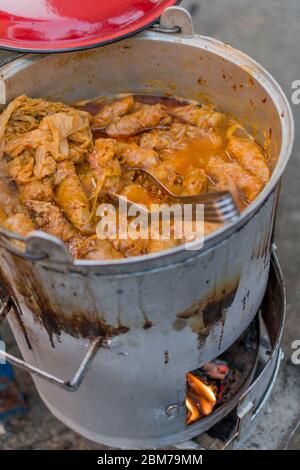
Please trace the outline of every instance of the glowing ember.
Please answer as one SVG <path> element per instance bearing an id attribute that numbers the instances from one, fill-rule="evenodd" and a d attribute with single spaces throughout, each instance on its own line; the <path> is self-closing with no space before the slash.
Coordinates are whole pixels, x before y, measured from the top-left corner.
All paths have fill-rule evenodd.
<path id="1" fill-rule="evenodd" d="M 226 364 L 220 364 L 213 362 L 204 366 L 196 373 L 189 372 L 186 377 L 187 381 L 186 410 L 187 408 L 187 424 L 189 425 L 205 416 L 211 414 L 217 404 L 218 396 L 222 389 L 222 383 L 228 374 L 229 368 Z"/>
<path id="2" fill-rule="evenodd" d="M 201 367 L 201 371 L 202 370 L 211 378 L 216 379 L 223 380 L 226 378 L 229 369 L 227 365 L 223 364 L 219 364 L 212 362 Z"/>

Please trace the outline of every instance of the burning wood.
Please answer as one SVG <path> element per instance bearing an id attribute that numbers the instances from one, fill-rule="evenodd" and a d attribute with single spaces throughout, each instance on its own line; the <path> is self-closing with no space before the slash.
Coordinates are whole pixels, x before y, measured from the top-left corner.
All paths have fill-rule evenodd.
<path id="1" fill-rule="evenodd" d="M 224 380 L 226 377 L 228 373 L 229 369 L 228 365 L 221 361 L 216 361 L 206 364 L 200 369 L 204 372 L 211 378 L 215 379 Z"/>
<path id="2" fill-rule="evenodd" d="M 187 424 L 189 425 L 197 421 L 203 417 L 211 414 L 217 404 L 219 399 L 222 395 L 224 388 L 224 382 L 227 377 L 229 370 L 228 365 L 222 361 L 216 360 L 203 366 L 196 371 L 188 373 L 186 377 L 187 381 L 186 410 L 187 408 Z"/>

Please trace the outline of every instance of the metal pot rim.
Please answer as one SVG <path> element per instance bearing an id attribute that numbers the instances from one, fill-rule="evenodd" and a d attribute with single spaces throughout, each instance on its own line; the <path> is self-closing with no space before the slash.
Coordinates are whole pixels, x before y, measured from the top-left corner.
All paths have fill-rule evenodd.
<path id="1" fill-rule="evenodd" d="M 280 119 L 282 132 L 282 141 L 277 163 L 273 172 L 270 180 L 256 199 L 243 212 L 237 221 L 233 221 L 225 227 L 222 227 L 205 238 L 204 244 L 201 250 L 191 251 L 187 251 L 184 245 L 150 254 L 132 257 L 119 260 L 101 260 L 97 261 L 85 260 L 75 260 L 72 264 L 76 267 L 80 268 L 97 267 L 107 267 L 114 268 L 136 265 L 137 270 L 143 264 L 142 269 L 145 269 L 144 262 L 148 265 L 159 259 L 167 259 L 171 256 L 181 254 L 186 250 L 186 257 L 192 257 L 215 246 L 226 239 L 234 232 L 241 228 L 258 210 L 267 198 L 273 191 L 278 183 L 284 171 L 290 157 L 292 151 L 294 140 L 294 121 L 291 107 L 285 94 L 280 86 L 270 73 L 265 70 L 262 66 L 246 54 L 216 39 L 200 35 L 186 36 L 181 35 L 177 37 L 169 34 L 161 34 L 153 32 L 146 32 L 130 39 L 130 41 L 141 40 L 158 40 L 168 42 L 175 42 L 203 49 L 225 59 L 243 69 L 250 70 L 253 77 L 265 89 L 275 105 Z M 0 228 L 0 233 L 9 238 L 12 233 Z M 24 58 L 34 57 L 35 59 L 45 57 L 43 56 L 27 54 Z M 22 252 L 17 253 L 22 255 Z"/>

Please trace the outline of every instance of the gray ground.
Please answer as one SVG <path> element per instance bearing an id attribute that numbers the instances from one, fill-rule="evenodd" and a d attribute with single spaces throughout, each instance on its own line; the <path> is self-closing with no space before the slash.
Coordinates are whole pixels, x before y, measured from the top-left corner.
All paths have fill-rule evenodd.
<path id="1" fill-rule="evenodd" d="M 249 54 L 268 69 L 280 83 L 290 98 L 292 93 L 291 85 L 294 80 L 300 79 L 299 47 L 300 43 L 300 0 L 184 0 L 182 5 L 187 7 L 193 15 L 196 31 L 205 35 L 213 36 L 236 47 Z M 278 220 L 276 240 L 287 287 L 288 299 L 287 323 L 284 338 L 284 349 L 286 354 L 285 375 L 300 374 L 300 368 L 289 364 L 292 340 L 300 339 L 300 323 L 297 317 L 300 303 L 300 280 L 299 276 L 300 264 L 300 211 L 298 197 L 300 170 L 300 104 L 293 107 L 296 123 L 296 141 L 293 157 L 285 175 Z M 49 413 L 36 395 L 29 378 L 21 374 L 20 379 L 29 396 L 31 409 L 29 415 L 11 421 L 6 435 L 0 437 L 0 448 L 33 448 L 37 449 L 46 448 L 75 448 L 79 449 L 100 447 L 85 440 L 68 430 L 53 417 Z M 298 431 L 290 444 L 290 448 L 300 449 L 300 434 Z M 294 400 L 294 405 L 299 412 L 299 401 Z M 0 58 L 7 54 L 0 53 Z M 287 380 L 286 384 L 293 383 Z"/>

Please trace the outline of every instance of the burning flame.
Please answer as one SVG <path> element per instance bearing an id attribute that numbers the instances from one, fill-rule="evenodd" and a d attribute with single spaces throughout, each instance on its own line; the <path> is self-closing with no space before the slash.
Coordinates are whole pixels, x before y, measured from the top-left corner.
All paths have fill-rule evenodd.
<path id="1" fill-rule="evenodd" d="M 191 424 L 200 419 L 201 417 L 209 415 L 213 410 L 217 402 L 216 394 L 212 386 L 206 384 L 197 376 L 189 372 L 186 377 L 187 377 L 188 391 L 186 398 L 187 418 L 187 425 Z"/>

